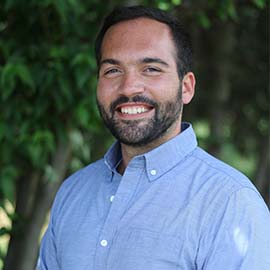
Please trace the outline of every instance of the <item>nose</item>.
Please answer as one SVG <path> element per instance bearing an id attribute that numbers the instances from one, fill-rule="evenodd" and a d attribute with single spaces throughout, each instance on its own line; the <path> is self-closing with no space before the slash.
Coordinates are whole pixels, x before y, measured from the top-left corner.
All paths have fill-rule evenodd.
<path id="1" fill-rule="evenodd" d="M 120 82 L 119 89 L 119 94 L 129 97 L 135 96 L 136 95 L 141 94 L 144 92 L 145 88 L 144 84 L 142 80 L 139 75 L 134 72 L 126 72 L 122 77 L 121 84 Z"/>

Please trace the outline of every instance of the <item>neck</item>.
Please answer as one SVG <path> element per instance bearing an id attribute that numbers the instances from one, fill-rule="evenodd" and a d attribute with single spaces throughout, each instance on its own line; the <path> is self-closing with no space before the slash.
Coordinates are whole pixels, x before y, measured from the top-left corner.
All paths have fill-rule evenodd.
<path id="1" fill-rule="evenodd" d="M 143 146 L 132 146 L 121 143 L 122 160 L 117 169 L 120 174 L 123 174 L 131 159 L 136 156 L 141 155 L 150 151 L 168 141 L 179 134 L 181 131 L 181 126 L 179 122 L 177 122 L 167 130 L 165 134 L 161 137 Z"/>

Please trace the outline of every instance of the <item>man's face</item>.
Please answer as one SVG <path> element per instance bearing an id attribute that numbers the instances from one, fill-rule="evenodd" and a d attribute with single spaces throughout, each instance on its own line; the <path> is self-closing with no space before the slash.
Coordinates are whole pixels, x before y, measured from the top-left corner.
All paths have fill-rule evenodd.
<path id="1" fill-rule="evenodd" d="M 140 18 L 132 20 L 121 22 L 109 28 L 104 37 L 101 50 L 101 61 L 97 91 L 97 100 L 101 115 L 106 125 L 114 136 L 126 145 L 139 146 L 143 146 L 153 142 L 157 139 L 173 137 L 180 132 L 181 112 L 182 105 L 181 96 L 180 81 L 177 73 L 176 60 L 176 49 L 169 29 L 167 25 L 151 19 L 145 18 Z"/>

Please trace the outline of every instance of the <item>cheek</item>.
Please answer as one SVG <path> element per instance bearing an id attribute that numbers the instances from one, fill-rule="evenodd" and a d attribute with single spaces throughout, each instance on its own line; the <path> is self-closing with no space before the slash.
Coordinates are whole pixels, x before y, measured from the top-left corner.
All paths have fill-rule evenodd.
<path id="1" fill-rule="evenodd" d="M 97 99 L 99 102 L 100 103 L 106 106 L 109 102 L 110 104 L 110 97 L 111 91 L 109 91 L 109 89 L 104 82 L 105 81 L 99 81 L 97 87 L 97 91 L 96 96 L 97 94 Z"/>
<path id="2" fill-rule="evenodd" d="M 179 80 L 173 79 L 169 79 L 169 78 L 165 80 L 163 78 L 162 80 L 160 79 L 154 80 L 149 84 L 148 85 L 150 89 L 154 89 L 151 92 L 152 95 L 156 100 L 163 101 L 175 99 L 175 98 L 178 94 L 179 88 L 180 88 L 180 84 Z"/>

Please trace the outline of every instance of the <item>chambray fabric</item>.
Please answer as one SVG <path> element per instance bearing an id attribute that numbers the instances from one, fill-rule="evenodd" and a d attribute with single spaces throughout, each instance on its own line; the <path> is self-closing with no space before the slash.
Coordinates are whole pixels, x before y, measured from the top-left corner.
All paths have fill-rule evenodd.
<path id="1" fill-rule="evenodd" d="M 250 181 L 241 173 L 213 157 L 198 147 L 195 135 L 191 125 L 184 123 L 180 134 L 176 137 L 148 153 L 133 158 L 128 165 L 123 176 L 117 173 L 116 169 L 121 159 L 120 146 L 117 142 L 109 149 L 104 158 L 82 169 L 67 179 L 62 185 L 55 199 L 48 229 L 42 241 L 37 269 L 44 270 L 181 270 L 270 270 L 270 217 L 268 209 L 260 195 Z"/>

